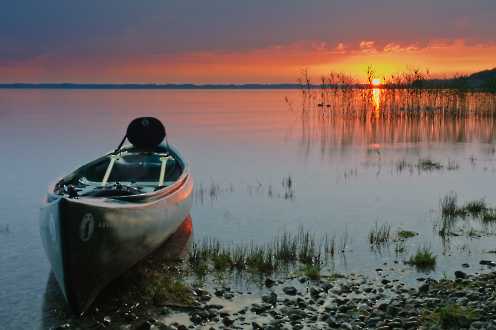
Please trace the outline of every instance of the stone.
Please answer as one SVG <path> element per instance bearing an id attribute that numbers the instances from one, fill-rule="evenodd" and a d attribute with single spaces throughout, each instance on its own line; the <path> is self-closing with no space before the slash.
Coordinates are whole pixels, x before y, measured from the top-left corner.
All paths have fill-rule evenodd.
<path id="1" fill-rule="evenodd" d="M 292 286 L 288 286 L 283 288 L 283 292 L 288 295 L 296 295 L 298 292 L 296 288 Z"/>
<path id="2" fill-rule="evenodd" d="M 271 288 L 276 282 L 270 278 L 267 278 L 265 281 L 265 286 L 269 288 Z"/>
<path id="3" fill-rule="evenodd" d="M 277 294 L 273 292 L 271 292 L 267 295 L 262 296 L 262 301 L 269 304 L 274 305 L 276 305 L 277 301 Z"/>

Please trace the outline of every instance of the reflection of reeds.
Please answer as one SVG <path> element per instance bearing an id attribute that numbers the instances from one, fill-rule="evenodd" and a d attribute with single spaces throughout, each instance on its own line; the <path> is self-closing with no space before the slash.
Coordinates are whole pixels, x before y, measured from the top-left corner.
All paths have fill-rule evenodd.
<path id="1" fill-rule="evenodd" d="M 312 84 L 307 72 L 300 80 L 303 92 L 299 94 L 302 98 L 300 112 L 293 108 L 292 115 L 300 115 L 302 147 L 308 153 L 313 142 L 320 143 L 320 149 L 322 153 L 337 149 L 328 146 L 344 148 L 349 145 L 366 144 L 376 140 L 382 143 L 416 143 L 421 141 L 442 142 L 453 142 L 476 141 L 491 143 L 496 139 L 496 94 L 480 92 L 469 92 L 445 89 L 406 88 L 404 84 L 398 82 L 386 88 L 375 89 L 365 88 L 350 81 L 343 83 L 339 81 L 347 81 L 338 74 L 332 74 L 323 78 L 319 87 Z M 448 169 L 455 169 L 455 165 Z"/>

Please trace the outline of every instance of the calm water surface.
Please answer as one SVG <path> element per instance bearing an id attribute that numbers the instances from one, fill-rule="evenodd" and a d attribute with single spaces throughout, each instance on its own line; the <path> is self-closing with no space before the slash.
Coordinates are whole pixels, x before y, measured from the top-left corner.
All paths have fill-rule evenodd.
<path id="1" fill-rule="evenodd" d="M 457 237 L 444 245 L 434 226 L 439 221 L 439 199 L 454 190 L 461 201 L 484 198 L 489 204 L 496 205 L 495 117 L 483 116 L 397 118 L 383 117 L 352 102 L 346 105 L 355 114 L 326 115 L 319 112 L 301 111 L 301 97 L 299 91 L 128 91 L 0 90 L 0 172 L 4 189 L 0 193 L 0 328 L 35 328 L 49 324 L 50 315 L 43 312 L 48 290 L 58 290 L 48 284 L 50 268 L 43 251 L 38 231 L 39 206 L 49 182 L 55 178 L 115 147 L 119 142 L 130 120 L 138 116 L 157 116 L 166 124 L 170 142 L 178 147 L 190 162 L 196 183 L 195 201 L 192 213 L 194 238 L 214 237 L 226 242 L 266 242 L 282 231 L 296 231 L 301 227 L 314 232 L 335 235 L 337 244 L 346 244 L 346 253 L 335 257 L 336 271 L 371 273 L 385 262 L 405 259 L 420 246 L 429 245 L 438 256 L 436 269 L 432 276 L 450 275 L 465 262 L 471 263 L 471 272 L 480 271 L 478 260 L 492 258 L 485 251 L 494 249 L 494 237 L 488 234 L 481 238 Z M 379 253 L 370 251 L 367 235 L 376 222 L 391 224 L 394 231 L 400 228 L 417 231 L 419 235 L 407 243 L 405 256 L 396 256 L 390 249 Z M 495 111 L 494 95 L 474 94 L 464 100 L 469 108 L 488 107 L 484 111 Z M 425 157 L 445 165 L 442 170 L 420 171 L 414 165 Z M 402 276 L 413 283 L 420 275 L 408 267 Z M 372 95 L 380 113 L 381 103 L 392 102 L 376 94 Z M 292 182 L 291 190 L 283 184 L 289 176 Z"/>

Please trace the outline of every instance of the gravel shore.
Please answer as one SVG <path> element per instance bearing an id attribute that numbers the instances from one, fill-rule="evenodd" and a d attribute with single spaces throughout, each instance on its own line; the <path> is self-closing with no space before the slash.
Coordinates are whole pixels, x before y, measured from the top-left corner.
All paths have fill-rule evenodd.
<path id="1" fill-rule="evenodd" d="M 236 291 L 228 287 L 221 287 L 208 289 L 197 287 L 192 288 L 194 304 L 190 306 L 176 306 L 165 303 L 161 306 L 136 307 L 130 306 L 128 310 L 120 309 L 112 315 L 93 317 L 92 324 L 93 328 L 141 329 L 347 329 L 496 329 L 496 272 L 469 275 L 462 271 L 457 271 L 453 280 L 444 279 L 437 281 L 429 278 L 421 279 L 421 285 L 413 288 L 396 279 L 391 280 L 379 268 L 373 279 L 359 274 L 336 275 L 315 281 L 302 277 L 291 277 L 281 280 L 266 279 L 262 295 L 250 292 Z M 77 324 L 68 322 L 57 328 L 76 328 L 89 326 L 89 324 Z"/>

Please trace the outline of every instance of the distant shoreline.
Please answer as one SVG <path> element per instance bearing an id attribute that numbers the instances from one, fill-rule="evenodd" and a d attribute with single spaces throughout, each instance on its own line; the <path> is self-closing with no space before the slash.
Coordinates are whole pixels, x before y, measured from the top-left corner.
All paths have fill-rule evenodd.
<path id="1" fill-rule="evenodd" d="M 233 89 L 247 90 L 251 89 L 255 90 L 268 89 L 302 89 L 300 84 L 281 83 L 283 84 L 179 84 L 129 83 L 120 84 L 104 83 L 0 83 L 0 89 L 88 89 L 93 90 L 104 89 L 120 90 L 118 89 L 129 90 L 133 89 L 180 90 L 197 90 L 206 89 L 210 90 Z M 317 88 L 320 86 L 311 86 Z"/>

